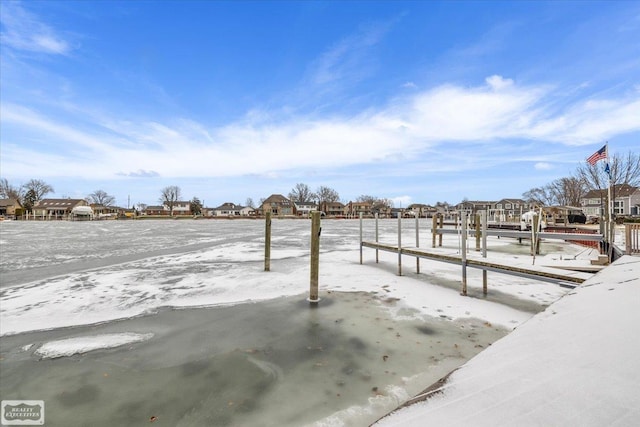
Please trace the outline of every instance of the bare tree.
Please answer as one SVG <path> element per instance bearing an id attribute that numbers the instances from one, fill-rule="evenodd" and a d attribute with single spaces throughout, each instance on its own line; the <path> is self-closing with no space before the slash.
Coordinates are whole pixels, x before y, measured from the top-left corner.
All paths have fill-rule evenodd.
<path id="1" fill-rule="evenodd" d="M 170 211 L 170 215 L 173 216 L 173 210 L 175 206 L 181 197 L 181 189 L 177 186 L 168 186 L 161 190 L 161 196 L 159 200 L 161 203 L 168 207 Z"/>
<path id="2" fill-rule="evenodd" d="M 24 190 L 25 194 L 30 191 L 35 198 L 36 203 L 41 200 L 46 194 L 54 192 L 53 187 L 41 180 L 37 179 L 32 179 L 22 186 Z"/>
<path id="3" fill-rule="evenodd" d="M 249 207 L 253 209 L 255 209 L 255 205 L 253 199 L 250 197 L 248 197 L 245 202 L 245 206 Z"/>
<path id="4" fill-rule="evenodd" d="M 146 210 L 147 206 L 145 203 L 138 203 L 136 206 L 139 212 L 144 212 Z"/>
<path id="5" fill-rule="evenodd" d="M 102 190 L 96 190 L 87 197 L 90 204 L 93 204 L 105 206 L 113 206 L 115 203 L 115 197 L 110 195 Z"/>
<path id="6" fill-rule="evenodd" d="M 609 184 L 609 175 L 610 173 L 611 185 L 625 184 L 633 186 L 640 186 L 640 153 L 634 153 L 630 151 L 626 156 L 617 153 L 613 154 L 609 160 L 609 174 L 605 170 L 606 162 L 599 162 L 592 166 L 586 162 L 579 165 L 577 169 L 577 176 L 585 181 L 589 189 L 597 190 L 607 188 Z"/>
<path id="7" fill-rule="evenodd" d="M 295 185 L 295 186 L 288 195 L 288 198 L 293 201 L 301 203 L 311 201 L 313 194 L 308 185 L 303 183 L 299 183 Z"/>
<path id="8" fill-rule="evenodd" d="M 0 198 L 9 199 L 9 198 L 18 200 L 20 201 L 23 195 L 20 190 L 20 188 L 10 185 L 6 178 L 0 178 Z"/>
<path id="9" fill-rule="evenodd" d="M 337 191 L 331 188 L 323 186 L 320 186 L 317 190 L 315 194 L 318 201 L 330 203 L 334 202 L 338 202 L 340 199 L 339 195 Z"/>
<path id="10" fill-rule="evenodd" d="M 368 195 L 361 195 L 355 199 L 357 200 L 355 201 L 362 203 L 368 203 L 372 205 L 378 200 L 378 198 L 374 196 Z"/>
<path id="11" fill-rule="evenodd" d="M 523 199 L 529 203 L 533 203 L 544 206 L 549 206 L 555 204 L 554 196 L 548 186 L 533 188 L 522 194 Z"/>

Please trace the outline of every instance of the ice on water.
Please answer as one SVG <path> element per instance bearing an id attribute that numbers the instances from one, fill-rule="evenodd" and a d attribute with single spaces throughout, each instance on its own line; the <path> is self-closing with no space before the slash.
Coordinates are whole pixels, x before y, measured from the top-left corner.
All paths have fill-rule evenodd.
<path id="1" fill-rule="evenodd" d="M 368 424 L 450 371 L 567 292 L 566 288 L 508 276 L 490 275 L 490 296 L 478 296 L 479 272 L 469 272 L 471 299 L 459 296 L 459 267 L 421 260 L 421 275 L 410 272 L 415 260 L 407 257 L 404 277 L 395 275 L 396 255 L 381 253 L 381 264 L 375 264 L 373 249 L 365 253 L 365 265 L 359 265 L 358 221 L 322 221 L 320 276 L 321 303 L 313 309 L 305 300 L 308 291 L 310 222 L 302 220 L 273 220 L 271 272 L 263 272 L 264 221 L 248 220 L 218 221 L 122 221 L 70 223 L 14 223 L 2 225 L 3 255 L 0 270 L 3 280 L 0 292 L 1 391 L 4 398 L 35 398 L 47 400 L 47 418 L 63 425 L 78 416 L 91 417 L 91 425 L 124 425 L 156 419 L 162 425 L 257 425 L 350 425 Z M 506 258 L 527 257 L 528 247 L 505 239 L 493 242 L 494 256 Z M 397 235 L 397 221 L 380 221 L 381 240 L 393 243 Z M 581 250 L 564 243 L 554 243 L 550 250 L 577 255 Z M 404 229 L 403 242 L 416 237 L 410 221 Z M 365 238 L 373 239 L 373 221 L 365 221 Z M 451 251 L 456 249 L 455 236 L 445 236 Z M 428 240 L 427 222 L 420 224 L 424 242 Z"/>

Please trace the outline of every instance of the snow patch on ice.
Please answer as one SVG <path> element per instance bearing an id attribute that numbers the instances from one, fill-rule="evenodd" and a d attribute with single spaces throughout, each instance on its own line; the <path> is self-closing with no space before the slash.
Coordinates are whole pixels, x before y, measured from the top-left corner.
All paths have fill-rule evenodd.
<path id="1" fill-rule="evenodd" d="M 35 354 L 43 358 L 52 358 L 67 357 L 76 354 L 81 354 L 100 349 L 106 349 L 113 348 L 128 344 L 145 341 L 153 337 L 153 333 L 142 334 L 134 333 L 113 333 L 111 334 L 104 334 L 71 338 L 48 342 L 44 344 L 34 352 Z M 24 346 L 29 348 L 32 346 Z"/>

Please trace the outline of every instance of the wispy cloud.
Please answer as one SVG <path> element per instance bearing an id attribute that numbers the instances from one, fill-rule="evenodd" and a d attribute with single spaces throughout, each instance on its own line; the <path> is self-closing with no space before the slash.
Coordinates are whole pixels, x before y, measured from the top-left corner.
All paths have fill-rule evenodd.
<path id="1" fill-rule="evenodd" d="M 265 122 L 258 113 L 255 123 L 247 118 L 223 127 L 211 128 L 202 123 L 183 118 L 161 122 L 126 120 L 117 117 L 107 119 L 79 129 L 73 123 L 87 123 L 93 116 L 50 117 L 15 104 L 3 104 L 3 168 L 28 167 L 27 174 L 40 169 L 56 175 L 82 174 L 90 170 L 93 177 L 217 177 L 256 174 L 265 176 L 287 170 L 314 170 L 370 164 L 394 164 L 426 158 L 432 164 L 430 153 L 450 152 L 456 144 L 483 146 L 511 138 L 571 145 L 590 144 L 624 133 L 640 130 L 640 95 L 634 92 L 623 98 L 580 101 L 561 109 L 548 107 L 556 96 L 551 86 L 522 86 L 511 80 L 496 75 L 487 78 L 484 84 L 474 87 L 442 85 L 394 101 L 387 106 L 349 116 L 318 117 L 306 116 L 287 117 Z M 49 141 L 67 160 L 56 165 L 50 157 L 34 151 L 29 163 L 24 162 L 28 149 L 17 149 L 20 145 L 18 138 Z M 100 168 L 87 168 L 87 159 L 100 159 Z M 467 159 L 473 163 L 482 162 L 482 156 Z M 461 157 L 453 163 L 464 161 Z"/>
<path id="2" fill-rule="evenodd" d="M 28 11 L 23 7 L 21 2 L 13 1 L 3 1 L 1 4 L 2 12 L 0 15 L 0 22 L 3 27 L 0 33 L 0 39 L 4 45 L 18 51 L 26 51 L 51 54 L 59 54 L 64 55 L 70 52 L 71 46 L 67 40 L 53 28 L 49 25 L 43 22 L 36 16 Z"/>
<path id="3" fill-rule="evenodd" d="M 145 178 L 150 178 L 159 177 L 160 175 L 158 172 L 154 171 L 148 171 L 140 169 L 139 170 L 125 173 L 126 172 L 120 172 L 115 175 L 126 177 Z"/>

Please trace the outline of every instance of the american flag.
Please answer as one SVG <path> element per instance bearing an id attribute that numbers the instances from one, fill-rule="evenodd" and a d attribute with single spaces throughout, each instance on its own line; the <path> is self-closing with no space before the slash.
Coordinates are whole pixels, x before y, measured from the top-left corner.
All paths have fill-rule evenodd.
<path id="1" fill-rule="evenodd" d="M 599 160 L 606 159 L 607 157 L 607 148 L 606 143 L 602 148 L 597 151 L 587 158 L 587 162 L 592 166 L 596 164 Z"/>

